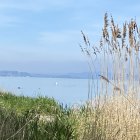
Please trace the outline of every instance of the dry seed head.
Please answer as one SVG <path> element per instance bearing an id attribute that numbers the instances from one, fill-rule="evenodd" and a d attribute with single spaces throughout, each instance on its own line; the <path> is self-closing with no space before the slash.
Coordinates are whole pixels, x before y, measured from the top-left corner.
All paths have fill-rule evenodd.
<path id="1" fill-rule="evenodd" d="M 116 32 L 116 38 L 121 38 L 121 31 L 117 25 Z"/>
<path id="2" fill-rule="evenodd" d="M 79 44 L 80 47 L 82 52 L 84 53 L 84 51 L 83 47 Z"/>
<path id="3" fill-rule="evenodd" d="M 95 46 L 92 47 L 92 48 L 94 52 L 96 51 Z"/>
<path id="4" fill-rule="evenodd" d="M 102 75 L 99 75 L 101 79 L 102 79 L 109 83 L 110 82 L 109 79 Z"/>
<path id="5" fill-rule="evenodd" d="M 118 29 L 118 24 L 116 27 L 115 25 L 113 17 L 111 15 L 111 29 L 113 38 L 116 43 L 117 38 L 121 38 L 121 32 L 119 28 Z"/>
<path id="6" fill-rule="evenodd" d="M 108 30 L 107 28 L 109 24 L 108 23 L 108 14 L 106 12 L 104 18 L 104 24 L 103 33 L 103 37 L 108 43 L 109 39 L 109 35 Z"/>
<path id="7" fill-rule="evenodd" d="M 108 15 L 109 14 L 105 13 L 104 20 L 104 28 L 107 28 L 109 24 L 108 23 Z"/>
<path id="8" fill-rule="evenodd" d="M 90 42 L 87 36 L 86 40 L 87 38 L 87 42 L 88 46 L 90 46 Z"/>
<path id="9" fill-rule="evenodd" d="M 87 56 L 90 56 L 90 50 L 85 49 L 85 51 L 87 54 Z"/>
<path id="10" fill-rule="evenodd" d="M 125 41 L 127 33 L 127 28 L 126 23 L 124 24 L 123 25 L 122 38 L 122 48 L 126 47 L 125 46 Z"/>
<path id="11" fill-rule="evenodd" d="M 116 35 L 114 30 L 111 26 L 112 36 L 113 39 L 116 43 Z"/>
<path id="12" fill-rule="evenodd" d="M 114 29 L 115 27 L 114 20 L 112 16 L 111 17 L 111 24 Z"/>
<path id="13" fill-rule="evenodd" d="M 132 18 L 131 23 L 132 29 L 135 30 L 137 26 L 136 21 L 135 22 Z"/>
<path id="14" fill-rule="evenodd" d="M 103 41 L 101 37 L 100 42 L 100 48 L 104 47 L 103 46 Z"/>
<path id="15" fill-rule="evenodd" d="M 127 31 L 126 24 L 126 22 L 123 26 L 123 37 L 125 40 Z"/>
<path id="16" fill-rule="evenodd" d="M 100 53 L 99 47 L 98 49 L 95 45 L 96 52 Z"/>
<path id="17" fill-rule="evenodd" d="M 105 37 L 105 33 L 104 29 L 102 29 L 103 37 L 104 39 Z"/>
<path id="18" fill-rule="evenodd" d="M 128 26 L 129 34 L 129 43 L 132 48 L 133 46 L 133 42 L 134 44 L 133 40 L 134 42 L 134 34 L 133 25 L 131 21 Z"/>
<path id="19" fill-rule="evenodd" d="M 135 29 L 138 34 L 138 29 L 136 21 L 134 21 L 134 26 L 133 24 L 134 27 L 134 31 Z"/>
<path id="20" fill-rule="evenodd" d="M 103 30 L 103 37 L 107 42 L 109 39 L 109 34 L 107 29 L 105 27 Z"/>
<path id="21" fill-rule="evenodd" d="M 87 45 L 88 47 L 88 42 L 86 37 L 84 33 L 83 32 L 82 30 L 81 32 L 86 46 Z"/>

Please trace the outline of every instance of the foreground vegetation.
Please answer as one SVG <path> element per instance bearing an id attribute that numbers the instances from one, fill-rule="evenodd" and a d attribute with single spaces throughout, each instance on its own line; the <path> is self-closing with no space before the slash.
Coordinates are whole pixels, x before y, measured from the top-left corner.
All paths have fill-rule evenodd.
<path id="1" fill-rule="evenodd" d="M 107 15 L 105 13 L 103 33 L 99 46 L 100 47 L 92 46 L 88 38 L 82 31 L 85 46 L 80 45 L 83 53 L 88 59 L 87 60 L 91 74 L 91 78 L 89 78 L 89 84 L 88 99 L 86 103 L 81 106 L 64 107 L 59 104 L 53 99 L 38 97 L 39 98 L 19 97 L 15 96 L 9 93 L 0 93 L 0 139 L 3 140 L 140 140 L 140 97 L 139 99 L 140 74 L 140 30 L 137 25 L 136 21 L 132 20 L 128 23 L 124 22 L 122 29 L 115 25 L 114 20 L 111 15 L 110 23 Z M 100 66 L 97 83 L 93 80 L 93 73 L 96 73 L 96 63 Z"/>
<path id="2" fill-rule="evenodd" d="M 108 98 L 106 101 L 102 99 L 102 103 L 98 104 L 98 106 L 93 102 L 89 102 L 82 106 L 73 107 L 69 108 L 58 105 L 53 99 L 43 98 L 37 98 L 19 97 L 12 95 L 8 93 L 0 93 L 0 139 L 3 140 L 37 140 L 98 140 L 112 140 L 112 139 L 116 140 L 123 139 L 138 140 L 140 137 L 140 114 L 139 109 L 134 107 L 140 105 L 139 100 L 132 96 L 126 97 L 130 100 L 126 100 L 123 96 L 118 95 L 113 97 Z M 136 106 L 132 106 L 131 102 L 132 103 Z"/>
<path id="3" fill-rule="evenodd" d="M 8 140 L 6 139 L 13 140 L 41 140 L 45 139 L 44 140 L 73 139 L 74 137 L 74 131 L 72 127 L 74 120 L 68 119 L 69 113 L 70 115 L 70 111 L 71 110 L 66 107 L 64 108 L 59 105 L 53 99 L 38 97 L 39 98 L 20 97 L 13 95 L 9 93 L 2 93 L 1 91 L 0 96 L 0 139 L 3 140 Z"/>

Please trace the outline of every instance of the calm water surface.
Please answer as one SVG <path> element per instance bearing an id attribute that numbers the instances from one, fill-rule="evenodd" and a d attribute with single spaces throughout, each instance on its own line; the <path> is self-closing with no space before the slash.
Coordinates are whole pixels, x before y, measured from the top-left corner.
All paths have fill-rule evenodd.
<path id="1" fill-rule="evenodd" d="M 71 105 L 75 103 L 79 103 L 79 104 L 83 102 L 87 99 L 88 87 L 88 80 L 86 79 L 76 79 L 50 78 L 44 78 L 26 77 L 0 77 L 0 89 L 4 91 L 9 91 L 17 95 L 21 95 L 33 97 L 42 96 L 46 96 L 55 98 L 55 99 L 61 103 L 67 104 Z"/>

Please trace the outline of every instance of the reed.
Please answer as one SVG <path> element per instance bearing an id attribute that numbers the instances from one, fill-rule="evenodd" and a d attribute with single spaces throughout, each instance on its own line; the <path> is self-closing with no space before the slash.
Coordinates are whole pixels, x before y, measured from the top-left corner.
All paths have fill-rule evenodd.
<path id="1" fill-rule="evenodd" d="M 82 32 L 83 39 L 85 44 L 81 46 L 83 54 L 87 57 L 90 65 L 91 73 L 97 73 L 98 77 L 97 81 L 98 81 L 97 85 L 98 89 L 93 93 L 90 93 L 96 95 L 94 99 L 92 98 L 88 98 L 87 108 L 83 115 L 87 114 L 87 116 L 80 117 L 81 113 L 79 116 L 79 127 L 76 129 L 79 129 L 80 137 L 79 139 L 96 140 L 96 139 L 103 140 L 117 140 L 121 139 L 125 140 L 136 140 L 140 139 L 140 105 L 139 98 L 140 74 L 140 30 L 138 27 L 136 20 L 131 19 L 128 23 L 125 21 L 122 27 L 115 23 L 113 17 L 108 18 L 108 14 L 105 12 L 104 21 L 104 25 L 102 31 L 102 35 L 98 45 L 97 46 L 87 43 L 86 35 Z M 100 71 L 96 72 L 94 68 L 96 63 L 100 66 Z M 91 76 L 91 81 L 94 80 Z M 93 85 L 90 83 L 90 87 Z"/>

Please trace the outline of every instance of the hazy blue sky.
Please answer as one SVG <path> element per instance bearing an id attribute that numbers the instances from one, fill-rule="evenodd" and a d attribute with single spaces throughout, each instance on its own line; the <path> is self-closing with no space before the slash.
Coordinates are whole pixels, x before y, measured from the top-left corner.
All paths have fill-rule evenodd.
<path id="1" fill-rule="evenodd" d="M 103 24 L 104 13 L 112 14 L 116 22 L 120 23 L 123 21 L 128 20 L 132 18 L 136 18 L 139 25 L 140 25 L 140 2 L 136 0 L 131 1 L 127 0 L 65 0 L 0 0 L 0 70 L 15 70 L 31 72 L 40 73 L 51 73 L 84 72 L 88 70 L 87 65 L 79 47 L 78 44 L 82 43 L 82 39 L 80 31 L 82 30 L 87 33 L 92 42 L 96 42 L 100 35 Z"/>

